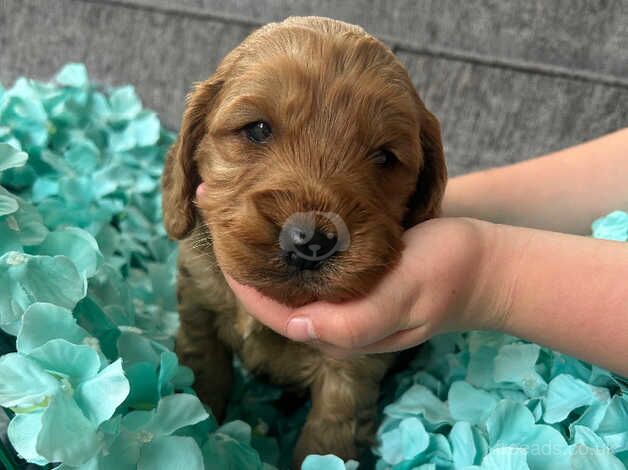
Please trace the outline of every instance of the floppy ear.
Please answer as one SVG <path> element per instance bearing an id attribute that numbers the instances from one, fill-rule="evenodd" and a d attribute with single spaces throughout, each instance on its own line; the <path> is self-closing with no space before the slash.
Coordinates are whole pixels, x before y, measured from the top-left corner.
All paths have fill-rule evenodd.
<path id="1" fill-rule="evenodd" d="M 162 202 L 164 226 L 169 236 L 173 239 L 183 239 L 194 227 L 196 214 L 194 206 L 194 200 L 196 189 L 201 182 L 195 159 L 195 153 L 198 145 L 206 131 L 207 123 L 207 117 L 212 107 L 214 99 L 222 84 L 222 80 L 210 80 L 198 83 L 186 99 L 187 103 L 178 137 L 168 152 L 162 176 Z"/>
<path id="2" fill-rule="evenodd" d="M 447 172 L 442 144 L 439 120 L 433 114 L 426 109 L 422 102 L 418 98 L 420 111 L 423 118 L 420 127 L 420 139 L 423 156 L 423 163 L 419 173 L 415 190 L 408 202 L 408 209 L 402 226 L 407 229 L 423 221 L 440 215 L 441 204 L 447 180 Z"/>

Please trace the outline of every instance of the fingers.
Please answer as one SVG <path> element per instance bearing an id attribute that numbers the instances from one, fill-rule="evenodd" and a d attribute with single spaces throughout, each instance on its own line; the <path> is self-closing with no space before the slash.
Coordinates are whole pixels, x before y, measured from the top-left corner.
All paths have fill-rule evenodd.
<path id="1" fill-rule="evenodd" d="M 326 302 L 318 302 L 307 305 L 293 312 L 293 316 L 290 320 L 305 318 L 310 320 L 316 341 L 342 349 L 359 349 L 365 346 L 383 339 L 398 329 L 399 319 L 393 314 L 397 311 L 395 307 L 389 307 L 385 308 L 375 299 L 368 297 L 363 299 L 337 304 Z M 291 324 L 288 322 L 288 331 Z"/>
<path id="2" fill-rule="evenodd" d="M 380 300 L 373 300 L 372 296 L 363 299 L 337 304 L 326 302 L 317 302 L 295 309 L 279 303 L 265 296 L 255 289 L 240 283 L 226 273 L 225 278 L 233 291 L 250 314 L 276 332 L 295 341 L 314 341 L 327 344 L 340 349 L 358 349 L 387 337 L 399 329 L 399 319 L 393 313 L 400 310 L 391 304 L 393 300 L 390 295 Z M 387 302 L 389 307 L 383 307 Z"/>
<path id="3" fill-rule="evenodd" d="M 361 348 L 353 349 L 348 349 L 325 343 L 316 342 L 312 344 L 329 356 L 338 359 L 344 359 L 367 354 L 377 354 L 395 352 L 407 349 L 418 345 L 426 341 L 430 338 L 427 327 L 423 326 L 396 332 L 379 341 Z"/>

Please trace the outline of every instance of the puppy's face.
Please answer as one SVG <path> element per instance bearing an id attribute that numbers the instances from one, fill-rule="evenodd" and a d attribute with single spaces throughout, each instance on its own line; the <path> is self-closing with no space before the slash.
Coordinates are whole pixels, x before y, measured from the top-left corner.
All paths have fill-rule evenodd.
<path id="1" fill-rule="evenodd" d="M 195 203 L 212 239 L 214 252 L 224 272 L 282 302 L 297 306 L 318 299 L 338 301 L 366 293 L 397 259 L 402 248 L 401 237 L 404 228 L 436 214 L 446 178 L 437 120 L 422 105 L 406 73 L 390 51 L 358 28 L 330 20 L 294 19 L 258 30 L 224 60 L 214 77 L 199 85 L 191 97 L 178 141 L 171 151 L 164 175 L 164 207 L 166 228 L 177 239 L 189 232 L 195 216 L 189 214 L 197 185 L 204 183 Z"/>

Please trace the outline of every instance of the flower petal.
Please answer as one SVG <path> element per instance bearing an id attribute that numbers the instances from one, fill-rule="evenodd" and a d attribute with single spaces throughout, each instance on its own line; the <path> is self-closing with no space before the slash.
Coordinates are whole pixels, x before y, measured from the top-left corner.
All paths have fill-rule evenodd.
<path id="1" fill-rule="evenodd" d="M 137 466 L 138 470 L 152 470 L 160 468 L 171 470 L 204 470 L 203 457 L 200 449 L 192 437 L 174 436 L 159 436 L 149 443 L 142 447 L 139 461 Z M 233 467 L 236 468 L 250 468 L 248 467 Z"/>
<path id="2" fill-rule="evenodd" d="M 22 318 L 22 326 L 17 338 L 17 350 L 23 354 L 28 354 L 34 349 L 53 339 L 63 339 L 75 344 L 80 344 L 89 335 L 85 330 L 78 325 L 70 310 L 50 303 L 40 302 L 33 304 L 27 308 Z"/>
<path id="3" fill-rule="evenodd" d="M 39 302 L 49 302 L 62 307 L 72 309 L 80 299 L 84 297 L 86 292 L 86 281 L 78 272 L 71 260 L 63 256 L 34 256 L 16 252 L 9 252 L 0 257 L 0 327 L 15 322 L 32 303 Z"/>
<path id="4" fill-rule="evenodd" d="M 209 416 L 199 399 L 194 395 L 181 393 L 168 396 L 161 399 L 158 404 L 154 418 L 151 424 L 147 429 L 157 435 L 168 435 L 183 427 L 195 424 L 208 418 Z"/>
<path id="5" fill-rule="evenodd" d="M 346 470 L 344 461 L 340 458 L 334 455 L 317 455 L 313 454 L 306 457 L 302 464 L 301 470 Z"/>
<path id="6" fill-rule="evenodd" d="M 482 470 L 531 470 L 527 463 L 526 455 L 527 453 L 524 448 L 508 447 L 500 447 L 491 451 L 484 459 L 481 466 Z"/>
<path id="7" fill-rule="evenodd" d="M 563 420 L 574 410 L 582 406 L 589 405 L 597 401 L 607 402 L 610 396 L 607 389 L 593 386 L 586 383 L 569 375 L 561 374 L 553 379 L 549 384 L 545 404 L 544 421 L 548 423 L 556 423 Z"/>
<path id="8" fill-rule="evenodd" d="M 122 360 L 119 359 L 101 371 L 96 376 L 81 383 L 77 388 L 75 395 L 76 402 L 93 424 L 97 426 L 111 417 L 114 413 L 116 409 L 125 399 L 129 393 L 130 388 L 129 383 L 123 372 L 122 365 Z"/>
<path id="9" fill-rule="evenodd" d="M 0 172 L 10 168 L 19 167 L 23 166 L 26 162 L 28 158 L 28 154 L 24 152 L 17 149 L 11 145 L 6 143 L 0 143 Z"/>
<path id="10" fill-rule="evenodd" d="M 547 384 L 537 372 L 535 368 L 541 348 L 537 344 L 521 343 L 515 343 L 502 346 L 494 360 L 494 381 L 499 382 L 514 383 L 530 397 L 537 397 L 544 393 L 547 388 Z"/>
<path id="11" fill-rule="evenodd" d="M 53 256 L 60 255 L 67 256 L 75 265 L 80 274 L 88 278 L 92 277 L 96 273 L 102 262 L 102 256 L 99 250 L 97 242 L 89 232 L 75 227 L 64 227 L 48 234 L 41 244 L 29 250 L 34 254 Z"/>
<path id="12" fill-rule="evenodd" d="M 454 419 L 468 422 L 472 424 L 479 424 L 484 422 L 494 409 L 498 400 L 491 394 L 483 390 L 477 388 L 465 381 L 456 381 L 450 387 L 448 397 L 448 403 L 451 414 Z"/>
<path id="13" fill-rule="evenodd" d="M 59 393 L 53 397 L 49 406 L 43 414 L 41 431 L 38 437 L 36 449 L 43 456 L 50 461 L 63 463 L 76 466 L 88 461 L 98 453 L 102 445 L 102 438 L 97 434 L 95 425 L 87 419 L 79 407 L 68 393 Z"/>
<path id="14" fill-rule="evenodd" d="M 258 470 L 262 470 L 262 463 L 258 453 L 251 447 L 237 440 L 223 434 L 215 434 L 210 434 L 209 438 L 202 449 L 205 470 L 243 469 Z"/>
<path id="15" fill-rule="evenodd" d="M 29 358 L 17 353 L 10 353 L 0 357 L 0 405 L 5 407 L 14 408 L 18 407 L 23 408 L 38 406 L 59 390 L 59 383 L 39 365 Z"/>
<path id="16" fill-rule="evenodd" d="M 42 426 L 42 420 L 43 410 L 38 412 L 19 414 L 15 415 L 9 424 L 7 431 L 7 435 L 11 443 L 21 458 L 31 463 L 40 465 L 44 465 L 49 462 L 37 452 L 36 447 L 37 438 Z"/>
<path id="17" fill-rule="evenodd" d="M 59 71 L 55 78 L 56 82 L 62 85 L 77 88 L 81 88 L 86 86 L 88 82 L 88 77 L 86 68 L 84 64 L 76 63 L 68 63 Z"/>
<path id="18" fill-rule="evenodd" d="M 71 384 L 75 385 L 96 375 L 100 367 L 100 359 L 97 352 L 89 346 L 85 345 L 77 345 L 69 342 L 64 339 L 53 339 L 34 349 L 27 355 L 45 369 L 70 380 Z"/>

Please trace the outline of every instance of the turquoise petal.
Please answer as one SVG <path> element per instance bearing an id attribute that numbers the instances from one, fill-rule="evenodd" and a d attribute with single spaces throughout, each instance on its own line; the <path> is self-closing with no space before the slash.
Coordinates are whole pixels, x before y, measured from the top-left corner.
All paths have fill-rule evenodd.
<path id="1" fill-rule="evenodd" d="M 592 386 L 584 382 L 569 375 L 561 374 L 550 381 L 545 402 L 545 411 L 543 417 L 544 421 L 548 423 L 556 423 L 563 420 L 574 410 L 582 406 L 589 405 L 597 401 L 605 401 L 609 400 L 609 393 L 607 389 Z"/>
<path id="2" fill-rule="evenodd" d="M 217 433 L 221 433 L 229 436 L 243 443 L 247 444 L 251 444 L 251 434 L 252 436 L 251 426 L 247 423 L 243 421 L 239 420 L 235 420 L 225 424 L 220 427 L 216 430 Z"/>
<path id="3" fill-rule="evenodd" d="M 302 463 L 301 470 L 344 470 L 346 469 L 344 461 L 340 458 L 334 455 L 308 455 Z"/>
<path id="4" fill-rule="evenodd" d="M 140 332 L 134 331 L 138 329 L 124 329 L 117 341 L 117 347 L 119 354 L 124 360 L 126 364 L 132 364 L 136 362 L 149 362 L 155 364 L 159 364 L 161 351 L 158 352 L 156 343 L 145 337 Z"/>
<path id="5" fill-rule="evenodd" d="M 507 445 L 521 442 L 527 432 L 531 430 L 535 424 L 534 418 L 531 412 L 527 408 L 520 404 L 507 400 L 502 400 L 497 406 L 493 413 L 489 417 L 486 422 L 486 426 L 491 446 L 503 445 Z"/>
<path id="6" fill-rule="evenodd" d="M 93 424 L 97 426 L 108 419 L 112 417 L 117 408 L 126 398 L 129 393 L 129 383 L 123 372 L 122 365 L 122 360 L 118 359 L 101 371 L 95 376 L 79 384 L 76 390 L 75 397 L 76 402 Z"/>
<path id="7" fill-rule="evenodd" d="M 504 382 L 516 384 L 519 387 L 530 397 L 536 397 L 544 394 L 547 388 L 547 384 L 537 372 L 535 366 L 538 359 L 541 348 L 537 344 L 519 343 L 513 343 L 501 347 L 494 361 L 494 380 L 497 382 Z"/>
<path id="8" fill-rule="evenodd" d="M 507 400 L 502 400 L 488 419 L 486 425 L 490 443 L 492 447 L 501 447 L 506 446 L 523 447 L 528 450 L 528 462 L 534 468 L 540 470 L 553 470 L 567 464 L 568 460 L 567 444 L 560 432 L 548 425 L 536 425 L 532 413 L 525 405 Z"/>
<path id="9" fill-rule="evenodd" d="M 163 398 L 159 401 L 154 418 L 151 424 L 147 429 L 157 435 L 168 435 L 183 427 L 195 424 L 210 417 L 196 395 L 186 394 L 175 394 Z"/>
<path id="10" fill-rule="evenodd" d="M 72 309 L 80 299 L 84 297 L 86 292 L 86 282 L 80 275 L 71 260 L 63 256 L 50 257 L 46 256 L 35 256 L 14 252 L 9 252 L 0 257 L 0 328 L 19 319 L 28 306 L 36 302 L 49 302 L 65 308 Z"/>
<path id="11" fill-rule="evenodd" d="M 142 107 L 141 103 L 132 86 L 124 86 L 112 90 L 109 100 L 112 114 L 118 120 L 126 120 L 133 119 L 141 111 Z"/>
<path id="12" fill-rule="evenodd" d="M 100 158 L 100 152 L 97 146 L 89 139 L 74 140 L 71 145 L 64 152 L 63 157 L 65 161 L 74 172 L 83 175 L 90 174 L 98 169 L 101 163 Z"/>
<path id="13" fill-rule="evenodd" d="M 461 421 L 466 421 L 472 424 L 477 424 L 484 423 L 495 407 L 497 403 L 497 399 L 492 394 L 476 388 L 464 381 L 457 381 L 450 385 L 448 399 L 449 409 L 453 419 Z"/>
<path id="14" fill-rule="evenodd" d="M 249 446 L 242 443 L 241 442 L 223 434 L 211 434 L 202 449 L 205 470 L 243 469 L 252 470 L 262 470 L 262 463 L 259 456 L 255 450 Z"/>
<path id="15" fill-rule="evenodd" d="M 39 454 L 36 449 L 37 436 L 41 430 L 43 410 L 35 412 L 15 415 L 9 424 L 7 431 L 7 435 L 11 443 L 21 458 L 28 462 L 40 465 L 45 465 L 49 462 Z"/>
<path id="16" fill-rule="evenodd" d="M 526 450 L 522 448 L 508 447 L 501 447 L 491 451 L 484 459 L 481 466 L 481 470 L 530 470 L 526 457 Z"/>
<path id="17" fill-rule="evenodd" d="M 415 417 L 403 419 L 397 427 L 381 435 L 381 445 L 379 449 L 384 460 L 390 464 L 395 465 L 405 460 L 409 460 L 421 453 L 428 447 L 430 439 L 422 423 Z"/>
<path id="18" fill-rule="evenodd" d="M 18 200 L 16 197 L 7 191 L 0 185 L 0 217 L 12 214 L 17 211 L 19 207 Z"/>
<path id="19" fill-rule="evenodd" d="M 619 241 L 628 241 L 628 213 L 623 211 L 615 211 L 593 222 L 592 226 L 593 236 L 596 238 Z"/>
<path id="20" fill-rule="evenodd" d="M 63 339 L 54 339 L 47 342 L 43 345 L 32 350 L 28 356 L 49 372 L 69 380 L 73 386 L 96 375 L 100 367 L 100 359 L 96 351 L 87 345 L 79 345 L 73 344 Z"/>
<path id="21" fill-rule="evenodd" d="M 623 463 L 608 450 L 606 449 L 596 449 L 587 447 L 581 444 L 576 444 L 570 448 L 572 455 L 570 460 L 571 470 L 591 470 L 595 469 L 606 470 L 625 470 L 626 468 Z"/>
<path id="22" fill-rule="evenodd" d="M 98 462 L 98 470 L 137 470 L 137 463 L 140 457 L 141 448 L 145 444 L 136 438 L 138 437 L 122 429 L 113 442 L 105 452 L 102 452 Z"/>
<path id="23" fill-rule="evenodd" d="M 9 169 L 9 168 L 20 167 L 24 165 L 28 159 L 28 154 L 16 148 L 9 144 L 0 142 L 0 172 Z"/>
<path id="24" fill-rule="evenodd" d="M 59 390 L 59 383 L 39 365 L 31 359 L 16 353 L 10 353 L 0 357 L 0 405 L 9 408 L 27 408 L 39 406 L 45 406 L 45 402 Z"/>
<path id="25" fill-rule="evenodd" d="M 101 437 L 96 433 L 96 427 L 89 421 L 69 394 L 59 393 L 53 397 L 48 407 L 43 414 L 41 431 L 38 436 L 36 449 L 46 459 L 53 462 L 59 461 L 69 465 L 79 465 L 89 460 L 98 453 L 102 445 Z"/>
<path id="26" fill-rule="evenodd" d="M 473 465 L 475 462 L 477 452 L 471 425 L 467 422 L 463 421 L 459 421 L 454 424 L 451 430 L 448 437 L 451 445 L 454 465 L 457 467 L 461 467 Z"/>
<path id="27" fill-rule="evenodd" d="M 420 420 L 416 418 L 412 417 L 401 421 L 399 425 L 399 429 L 401 433 L 401 445 L 404 459 L 410 459 L 424 451 L 428 447 L 429 441 L 429 436 Z"/>
<path id="28" fill-rule="evenodd" d="M 55 77 L 55 79 L 59 84 L 76 88 L 82 88 L 86 86 L 88 82 L 88 76 L 86 68 L 84 64 L 76 63 L 69 63 L 64 66 Z"/>
<path id="29" fill-rule="evenodd" d="M 159 400 L 159 387 L 157 379 L 157 365 L 147 362 L 137 362 L 125 367 L 125 372 L 130 384 L 130 392 L 126 400 L 126 405 L 132 408 L 141 410 L 155 408 Z"/>
<path id="30" fill-rule="evenodd" d="M 159 392 L 161 396 L 171 395 L 174 391 L 174 387 L 171 382 L 177 374 L 179 368 L 177 355 L 169 351 L 161 352 L 160 359 L 159 374 L 158 376 Z"/>
<path id="31" fill-rule="evenodd" d="M 387 416 L 401 418 L 423 415 L 429 424 L 429 431 L 448 424 L 454 424 L 447 406 L 426 387 L 422 385 L 416 384 L 411 387 L 395 402 L 385 407 L 384 412 Z"/>
<path id="32" fill-rule="evenodd" d="M 88 278 L 92 277 L 99 268 L 102 262 L 102 257 L 97 243 L 93 236 L 88 232 L 79 228 L 73 227 L 65 227 L 49 233 L 40 245 L 30 250 L 35 254 L 52 256 L 63 255 L 69 258 L 75 265 L 80 274 Z"/>
<path id="33" fill-rule="evenodd" d="M 195 441 L 190 437 L 176 436 L 159 436 L 149 443 L 142 447 L 140 457 L 137 465 L 138 470 L 154 470 L 158 469 L 179 470 L 205 470 L 201 451 Z M 245 469 L 249 467 L 232 467 Z"/>
<path id="34" fill-rule="evenodd" d="M 45 226 L 39 213 L 35 207 L 20 200 L 19 203 L 19 209 L 16 213 L 12 214 L 13 220 L 9 225 L 18 235 L 20 242 L 23 246 L 29 246 L 36 245 L 42 242 L 48 234 L 48 230 Z"/>
<path id="35" fill-rule="evenodd" d="M 576 425 L 574 427 L 574 431 L 573 444 L 581 444 L 587 447 L 592 448 L 597 448 L 602 449 L 607 448 L 607 446 L 603 439 L 590 429 L 584 426 Z"/>
<path id="36" fill-rule="evenodd" d="M 75 344 L 81 344 L 88 334 L 85 330 L 78 325 L 70 310 L 48 303 L 39 302 L 31 305 L 25 312 L 22 318 L 22 325 L 17 338 L 17 350 L 24 354 L 28 354 L 34 349 L 53 339 L 63 339 Z"/>

